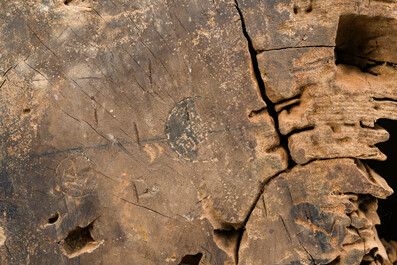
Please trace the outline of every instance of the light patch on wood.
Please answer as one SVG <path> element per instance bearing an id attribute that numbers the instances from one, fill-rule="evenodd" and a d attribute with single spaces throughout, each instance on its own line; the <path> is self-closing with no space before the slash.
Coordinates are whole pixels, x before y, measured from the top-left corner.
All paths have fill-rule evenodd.
<path id="1" fill-rule="evenodd" d="M 4 228 L 0 227 L 0 246 L 3 246 L 5 242 L 6 238 L 6 237 L 5 233 Z"/>

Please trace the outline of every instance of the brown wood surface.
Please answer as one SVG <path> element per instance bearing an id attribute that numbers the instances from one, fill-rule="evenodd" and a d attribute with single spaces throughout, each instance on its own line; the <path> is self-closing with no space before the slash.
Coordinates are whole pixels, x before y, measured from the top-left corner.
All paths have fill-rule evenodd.
<path id="1" fill-rule="evenodd" d="M 112 0 L 2 0 L 0 4 L 0 131 L 0 264 L 191 264 L 256 264 L 279 265 L 318 264 L 393 264 L 397 258 L 396 243 L 379 240 L 375 226 L 380 222 L 376 212 L 378 199 L 384 199 L 393 192 L 384 179 L 365 164 L 365 159 L 385 160 L 385 156 L 375 145 L 388 139 L 389 133 L 375 123 L 379 119 L 397 119 L 397 50 L 397 3 L 393 0 L 376 1 L 274 0 L 142 0 L 134 1 Z"/>

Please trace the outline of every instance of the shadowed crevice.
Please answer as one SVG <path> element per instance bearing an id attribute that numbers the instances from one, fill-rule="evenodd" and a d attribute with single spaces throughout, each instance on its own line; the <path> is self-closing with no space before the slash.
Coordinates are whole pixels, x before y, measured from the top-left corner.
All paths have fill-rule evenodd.
<path id="1" fill-rule="evenodd" d="M 86 253 L 90 253 L 96 249 L 102 243 L 98 243 L 92 236 L 91 232 L 94 225 L 94 221 L 84 227 L 80 227 L 78 226 L 74 229 L 68 232 L 66 236 L 62 241 L 58 242 L 62 247 L 65 255 L 70 258 L 73 258 L 82 254 Z"/>
<path id="2" fill-rule="evenodd" d="M 390 187 L 395 190 L 397 187 L 397 180 L 396 176 L 397 168 L 397 153 L 396 149 L 397 145 L 397 121 L 382 119 L 378 120 L 377 124 L 385 129 L 389 132 L 390 136 L 389 141 L 375 145 L 387 156 L 387 160 L 383 161 L 367 160 L 365 163 L 369 165 L 373 170 L 385 178 Z M 397 219 L 397 196 L 395 192 L 385 200 L 379 200 L 378 205 L 379 203 L 378 213 L 381 220 L 381 225 L 377 226 L 378 234 L 380 238 L 384 238 L 388 240 L 397 240 L 397 231 L 396 227 Z"/>
<path id="3" fill-rule="evenodd" d="M 248 213 L 244 221 L 242 226 L 236 231 L 237 233 L 235 255 L 235 263 L 238 264 L 239 262 L 239 250 L 244 233 L 245 233 L 246 225 L 259 199 L 263 193 L 265 186 L 272 180 L 282 173 L 293 168 L 297 164 L 293 161 L 288 148 L 288 136 L 280 134 L 278 115 L 276 109 L 276 104 L 272 102 L 269 98 L 266 93 L 266 88 L 263 80 L 261 74 L 258 63 L 257 56 L 259 52 L 255 49 L 252 41 L 247 31 L 242 11 L 240 10 L 238 1 L 235 0 L 235 6 L 240 17 L 242 30 L 243 34 L 247 41 L 251 61 L 252 69 L 262 100 L 266 103 L 266 109 L 274 122 L 275 128 L 280 141 L 280 146 L 284 148 L 288 156 L 288 168 L 265 181 L 262 185 L 261 189 L 250 208 Z"/>
<path id="4" fill-rule="evenodd" d="M 247 31 L 244 19 L 242 12 L 239 7 L 238 1 L 235 0 L 235 6 L 238 12 L 240 17 L 243 34 L 246 38 L 251 59 L 252 68 L 255 78 L 257 84 L 259 89 L 261 98 L 262 98 L 266 105 L 266 109 L 273 120 L 275 125 L 275 129 L 278 135 L 280 141 L 280 145 L 285 149 L 288 155 L 288 168 L 292 168 L 296 163 L 292 159 L 288 147 L 288 137 L 280 133 L 278 115 L 276 109 L 276 104 L 272 102 L 269 98 L 266 93 L 266 88 L 263 80 L 261 74 L 258 63 L 257 56 L 258 53 L 254 47 L 251 39 Z"/>
<path id="5" fill-rule="evenodd" d="M 183 257 L 178 265 L 199 265 L 200 263 L 200 261 L 203 255 L 202 253 L 198 253 L 194 255 L 186 255 Z"/>

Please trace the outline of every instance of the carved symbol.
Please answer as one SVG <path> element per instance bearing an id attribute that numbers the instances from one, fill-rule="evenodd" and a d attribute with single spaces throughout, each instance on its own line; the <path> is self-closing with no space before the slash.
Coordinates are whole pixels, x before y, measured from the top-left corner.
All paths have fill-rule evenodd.
<path id="1" fill-rule="evenodd" d="M 197 159 L 198 144 L 204 140 L 205 136 L 204 127 L 196 111 L 194 99 L 190 98 L 185 98 L 174 106 L 171 110 L 165 124 L 165 134 L 171 149 L 184 159 L 189 161 L 193 161 Z"/>
<path id="2" fill-rule="evenodd" d="M 61 161 L 56 170 L 56 173 L 60 182 L 60 191 L 67 195 L 71 197 L 83 197 L 88 195 L 96 188 L 97 174 L 94 164 L 83 156 L 73 156 L 65 159 Z"/>

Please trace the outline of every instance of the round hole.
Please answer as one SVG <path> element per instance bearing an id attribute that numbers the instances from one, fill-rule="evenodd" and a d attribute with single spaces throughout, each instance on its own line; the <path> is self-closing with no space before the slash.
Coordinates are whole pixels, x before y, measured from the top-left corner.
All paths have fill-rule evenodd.
<path id="1" fill-rule="evenodd" d="M 59 218 L 59 214 L 57 211 L 55 214 L 51 216 L 48 220 L 48 224 L 53 224 L 57 222 Z"/>

